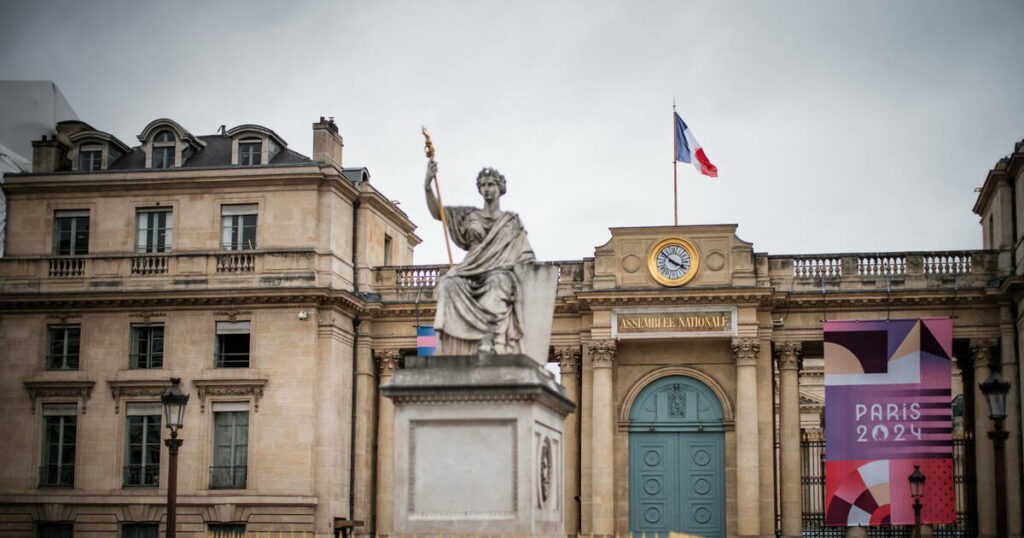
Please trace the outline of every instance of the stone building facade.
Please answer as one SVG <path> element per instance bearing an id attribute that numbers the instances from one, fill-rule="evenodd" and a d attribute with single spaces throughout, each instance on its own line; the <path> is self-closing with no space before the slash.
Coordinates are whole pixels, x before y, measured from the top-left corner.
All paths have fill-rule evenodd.
<path id="1" fill-rule="evenodd" d="M 1 435 L 8 440 L 0 453 L 0 535 L 19 536 L 62 525 L 81 537 L 158 530 L 165 516 L 166 452 L 153 436 L 152 406 L 173 376 L 190 392 L 179 472 L 179 526 L 183 535 L 208 529 L 291 530 L 329 536 L 335 519 L 360 522 L 356 532 L 390 534 L 394 507 L 394 407 L 379 391 L 417 348 L 415 327 L 433 319 L 433 286 L 446 267 L 412 265 L 412 251 L 419 241 L 408 218 L 370 185 L 367 170 L 342 167 L 342 141 L 332 121 L 315 122 L 313 158 L 295 154 L 272 130 L 249 124 L 198 138 L 170 120 L 157 120 L 142 130 L 135 148 L 79 122 L 59 124 L 56 137 L 35 141 L 36 172 L 7 178 L 11 235 L 7 256 L 0 261 L 0 345 L 4 375 L 0 381 Z M 983 251 L 774 255 L 763 253 L 737 235 L 737 225 L 612 228 L 608 241 L 583 260 L 552 262 L 560 271 L 550 355 L 579 411 L 567 418 L 563 501 L 567 532 L 606 534 L 661 528 L 724 536 L 799 536 L 806 513 L 801 433 L 820 429 L 823 320 L 953 317 L 958 390 L 962 392 L 964 438 L 971 439 L 963 507 L 981 536 L 994 536 L 996 519 L 990 419 L 976 383 L 996 367 L 1012 382 L 1006 479 L 1011 535 L 1020 535 L 1020 406 L 1018 269 L 1017 184 L 1023 181 L 1021 145 L 989 174 L 975 208 L 983 222 Z M 689 257 L 688 270 L 666 272 L 657 260 L 661 251 Z"/>

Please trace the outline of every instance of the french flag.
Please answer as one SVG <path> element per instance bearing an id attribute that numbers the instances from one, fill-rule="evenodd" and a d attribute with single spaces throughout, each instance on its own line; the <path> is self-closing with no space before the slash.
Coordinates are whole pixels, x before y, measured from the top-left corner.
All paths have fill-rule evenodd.
<path id="1" fill-rule="evenodd" d="M 680 116 L 674 112 L 675 118 L 675 160 L 678 162 L 691 163 L 703 174 L 712 177 L 718 177 L 718 172 L 717 167 L 710 162 L 705 153 L 690 129 Z"/>

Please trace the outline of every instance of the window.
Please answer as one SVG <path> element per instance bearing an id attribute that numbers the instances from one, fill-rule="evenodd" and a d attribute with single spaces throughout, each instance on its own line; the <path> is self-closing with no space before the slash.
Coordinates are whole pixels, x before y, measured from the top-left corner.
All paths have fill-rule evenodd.
<path id="1" fill-rule="evenodd" d="M 384 239 L 384 257 L 383 266 L 390 266 L 392 263 L 392 244 L 393 242 L 391 236 L 385 234 Z"/>
<path id="2" fill-rule="evenodd" d="M 210 470 L 210 489 L 222 488 L 241 489 L 246 487 L 247 462 L 248 414 L 248 404 L 241 402 L 215 402 L 213 407 L 214 427 L 213 465 Z"/>
<path id="3" fill-rule="evenodd" d="M 246 524 L 211 524 L 207 526 L 210 538 L 236 538 L 234 537 L 244 538 L 246 530 Z"/>
<path id="4" fill-rule="evenodd" d="M 46 370 L 77 370 L 79 366 L 80 338 L 80 325 L 56 325 L 48 327 L 49 348 L 46 360 Z"/>
<path id="5" fill-rule="evenodd" d="M 164 208 L 154 208 L 150 209 L 141 209 L 137 211 L 137 253 L 155 253 L 171 251 L 173 232 L 172 210 Z"/>
<path id="6" fill-rule="evenodd" d="M 256 248 L 257 210 L 257 204 L 240 204 L 236 205 L 222 205 L 222 248 L 229 250 L 247 250 Z"/>
<path id="7" fill-rule="evenodd" d="M 158 487 L 160 461 L 160 433 L 162 408 L 160 403 L 127 403 L 126 421 L 126 450 L 123 487 Z"/>
<path id="8" fill-rule="evenodd" d="M 82 146 L 79 151 L 79 171 L 97 171 L 102 169 L 102 151 L 100 147 L 92 146 Z"/>
<path id="9" fill-rule="evenodd" d="M 36 536 L 39 538 L 73 538 L 73 523 L 38 523 Z"/>
<path id="10" fill-rule="evenodd" d="M 143 524 L 135 523 L 133 524 L 124 524 L 122 527 L 122 538 L 159 538 L 159 525 L 155 523 L 147 523 Z"/>
<path id="11" fill-rule="evenodd" d="M 73 211 L 55 211 L 54 226 L 54 237 L 53 242 L 55 255 L 83 255 L 88 253 L 89 227 L 89 210 L 77 210 Z"/>
<path id="12" fill-rule="evenodd" d="M 173 134 L 169 130 L 165 130 L 158 133 L 154 138 L 152 150 L 151 168 L 170 168 L 174 166 L 174 154 L 176 147 L 176 140 Z"/>
<path id="13" fill-rule="evenodd" d="M 77 405 L 73 403 L 62 404 L 43 404 L 43 442 L 39 484 L 40 487 L 74 487 L 75 462 Z"/>
<path id="14" fill-rule="evenodd" d="M 219 368 L 249 368 L 250 334 L 250 321 L 240 322 L 216 322 L 216 349 L 215 366 Z"/>
<path id="15" fill-rule="evenodd" d="M 131 330 L 131 342 L 130 367 L 136 369 L 163 368 L 164 328 L 162 324 L 153 325 L 132 325 Z"/>
<path id="16" fill-rule="evenodd" d="M 244 139 L 239 142 L 239 150 L 238 163 L 244 166 L 261 165 L 261 157 L 262 143 L 257 139 Z"/>

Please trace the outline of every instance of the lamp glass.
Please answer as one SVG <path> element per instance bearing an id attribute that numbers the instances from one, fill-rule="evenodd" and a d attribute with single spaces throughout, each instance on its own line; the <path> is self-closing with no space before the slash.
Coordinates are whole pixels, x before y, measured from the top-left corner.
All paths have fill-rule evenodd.
<path id="1" fill-rule="evenodd" d="M 185 407 L 187 403 L 189 396 L 183 393 L 180 387 L 180 378 L 172 378 L 170 387 L 162 394 L 161 399 L 164 409 L 165 419 L 167 427 L 174 431 L 182 427 Z"/>
<path id="2" fill-rule="evenodd" d="M 985 395 L 989 408 L 989 416 L 993 419 L 1002 419 L 1006 417 L 1006 396 L 1011 384 L 1004 380 L 998 371 L 993 371 L 986 380 L 979 383 L 980 388 Z"/>
<path id="3" fill-rule="evenodd" d="M 910 486 L 911 494 L 913 498 L 917 499 L 921 497 L 923 493 L 923 488 L 927 477 L 920 471 L 920 465 L 914 465 L 914 471 L 909 475 L 908 479 Z"/>

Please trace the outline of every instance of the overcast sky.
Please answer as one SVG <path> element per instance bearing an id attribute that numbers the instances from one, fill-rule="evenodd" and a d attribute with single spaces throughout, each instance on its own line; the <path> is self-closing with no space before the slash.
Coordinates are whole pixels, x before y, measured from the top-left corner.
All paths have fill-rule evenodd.
<path id="1" fill-rule="evenodd" d="M 520 212 L 539 259 L 585 258 L 609 238 L 608 227 L 672 225 L 672 99 L 720 172 L 718 179 L 703 178 L 692 166 L 679 163 L 681 224 L 738 223 L 738 234 L 758 251 L 780 254 L 981 248 L 981 229 L 971 209 L 987 171 L 1024 136 L 1024 1 L 695 2 L 612 1 L 314 2 L 291 1 L 187 2 L 0 0 L 0 80 L 54 80 L 81 119 L 133 146 L 148 121 L 169 116 L 196 135 L 213 134 L 220 125 L 255 123 L 274 129 L 298 152 L 311 155 L 311 123 L 321 115 L 335 117 L 345 141 L 344 165 L 369 167 L 374 185 L 410 215 L 424 241 L 415 254 L 417 263 L 441 263 L 445 257 L 440 225 L 429 218 L 423 198 L 422 124 L 433 131 L 445 204 L 480 205 L 473 180 L 482 166 L 494 166 L 509 178 L 502 208 Z"/>

